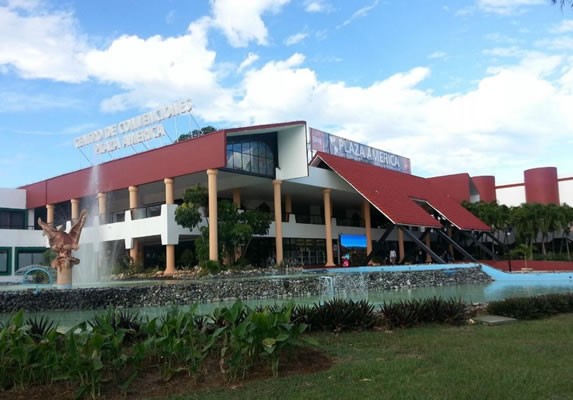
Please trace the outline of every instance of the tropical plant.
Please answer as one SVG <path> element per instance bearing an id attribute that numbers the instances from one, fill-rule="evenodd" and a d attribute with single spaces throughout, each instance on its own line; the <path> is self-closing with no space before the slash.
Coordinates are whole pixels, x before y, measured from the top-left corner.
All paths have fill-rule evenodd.
<path id="1" fill-rule="evenodd" d="M 253 236 L 267 234 L 271 221 L 270 214 L 259 210 L 243 210 L 228 200 L 218 202 L 217 219 L 218 245 L 220 252 L 219 258 L 226 261 L 226 264 L 230 265 L 243 256 L 247 249 Z M 185 191 L 183 202 L 176 210 L 175 219 L 178 224 L 191 230 L 198 226 L 203 220 L 203 215 L 208 216 L 208 199 L 207 188 L 197 185 Z M 209 220 L 209 226 L 200 227 L 201 236 L 196 241 L 196 249 L 200 262 L 208 259 L 209 227 L 213 221 Z"/>

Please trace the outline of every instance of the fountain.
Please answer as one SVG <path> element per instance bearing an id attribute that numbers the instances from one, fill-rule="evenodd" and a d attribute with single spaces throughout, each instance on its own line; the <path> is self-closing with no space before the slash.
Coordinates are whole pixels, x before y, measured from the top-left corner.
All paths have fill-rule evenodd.
<path id="1" fill-rule="evenodd" d="M 72 287 L 72 282 L 73 266 L 80 263 L 80 259 L 72 256 L 72 252 L 80 248 L 78 244 L 82 230 L 87 218 L 87 210 L 82 210 L 78 219 L 72 226 L 69 232 L 55 228 L 38 218 L 38 224 L 41 226 L 45 236 L 47 236 L 49 242 L 50 248 L 57 253 L 56 258 L 52 261 L 51 266 L 57 270 L 57 287 L 60 289 L 68 289 Z"/>

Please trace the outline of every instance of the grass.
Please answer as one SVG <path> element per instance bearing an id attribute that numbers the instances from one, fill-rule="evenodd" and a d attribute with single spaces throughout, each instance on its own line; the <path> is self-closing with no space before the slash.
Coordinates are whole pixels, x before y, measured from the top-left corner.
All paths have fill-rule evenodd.
<path id="1" fill-rule="evenodd" d="M 526 321 L 497 327 L 477 325 L 459 327 L 429 326 L 385 332 L 374 332 L 314 335 L 322 349 L 335 359 L 335 367 L 323 372 L 245 383 L 239 387 L 203 390 L 183 396 L 170 397 L 171 400 L 224 399 L 406 399 L 505 399 L 533 400 L 548 399 L 573 399 L 573 380 L 570 375 L 573 370 L 573 314 L 566 314 L 544 320 Z"/>

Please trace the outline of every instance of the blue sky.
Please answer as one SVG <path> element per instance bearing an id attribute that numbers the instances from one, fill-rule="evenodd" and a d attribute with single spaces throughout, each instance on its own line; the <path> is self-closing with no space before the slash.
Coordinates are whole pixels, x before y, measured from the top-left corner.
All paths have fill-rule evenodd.
<path id="1" fill-rule="evenodd" d="M 413 173 L 424 177 L 467 172 L 473 175 L 495 175 L 498 184 L 522 182 L 524 169 L 556 165 L 560 177 L 573 177 L 573 10 L 551 6 L 549 0 L 368 0 L 364 1 L 304 0 L 173 0 L 159 1 L 113 0 L 86 1 L 0 0 L 0 187 L 17 187 L 129 154 L 94 155 L 87 147 L 82 153 L 73 146 L 74 138 L 182 99 L 193 99 L 192 117 L 180 116 L 164 123 L 168 136 L 148 143 L 148 147 L 159 147 L 189 130 L 208 125 L 223 128 L 306 119 L 309 126 L 410 158 Z"/>

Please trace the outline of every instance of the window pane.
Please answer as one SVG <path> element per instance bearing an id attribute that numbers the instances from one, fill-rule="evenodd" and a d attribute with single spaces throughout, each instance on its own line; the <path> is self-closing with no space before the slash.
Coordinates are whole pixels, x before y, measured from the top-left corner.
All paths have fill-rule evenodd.
<path id="1" fill-rule="evenodd" d="M 32 264 L 42 264 L 43 262 L 43 253 L 33 253 L 32 252 L 31 257 Z"/>
<path id="2" fill-rule="evenodd" d="M 24 229 L 24 212 L 18 211 L 16 211 L 11 213 L 11 217 L 10 226 L 11 229 Z"/>
<path id="3" fill-rule="evenodd" d="M 235 154 L 231 151 L 227 150 L 227 165 L 225 165 L 229 168 L 234 168 L 233 159 L 233 154 Z"/>
<path id="4" fill-rule="evenodd" d="M 24 253 L 20 252 L 19 254 L 18 252 L 18 268 L 22 268 L 32 264 L 32 258 L 30 253 Z"/>
<path id="5" fill-rule="evenodd" d="M 10 215 L 8 211 L 0 211 L 0 229 L 8 229 L 10 224 Z"/>
<path id="6" fill-rule="evenodd" d="M 0 251 L 0 273 L 7 273 L 8 271 L 8 255 L 7 251 Z"/>
<path id="7" fill-rule="evenodd" d="M 264 171 L 262 172 L 260 171 L 259 166 L 259 157 L 253 156 L 252 155 L 251 161 L 252 159 L 251 168 L 251 172 L 256 173 L 264 173 Z"/>
<path id="8" fill-rule="evenodd" d="M 250 172 L 251 170 L 251 158 L 249 155 L 245 154 L 243 154 L 242 157 L 242 169 L 247 172 Z"/>
<path id="9" fill-rule="evenodd" d="M 240 143 L 236 143 L 234 144 L 233 145 L 233 151 L 235 152 L 239 152 L 240 154 L 241 150 L 241 145 Z"/>
<path id="10" fill-rule="evenodd" d="M 274 175 L 274 163 L 272 159 L 267 159 L 267 163 L 266 161 L 267 167 L 267 175 Z"/>

